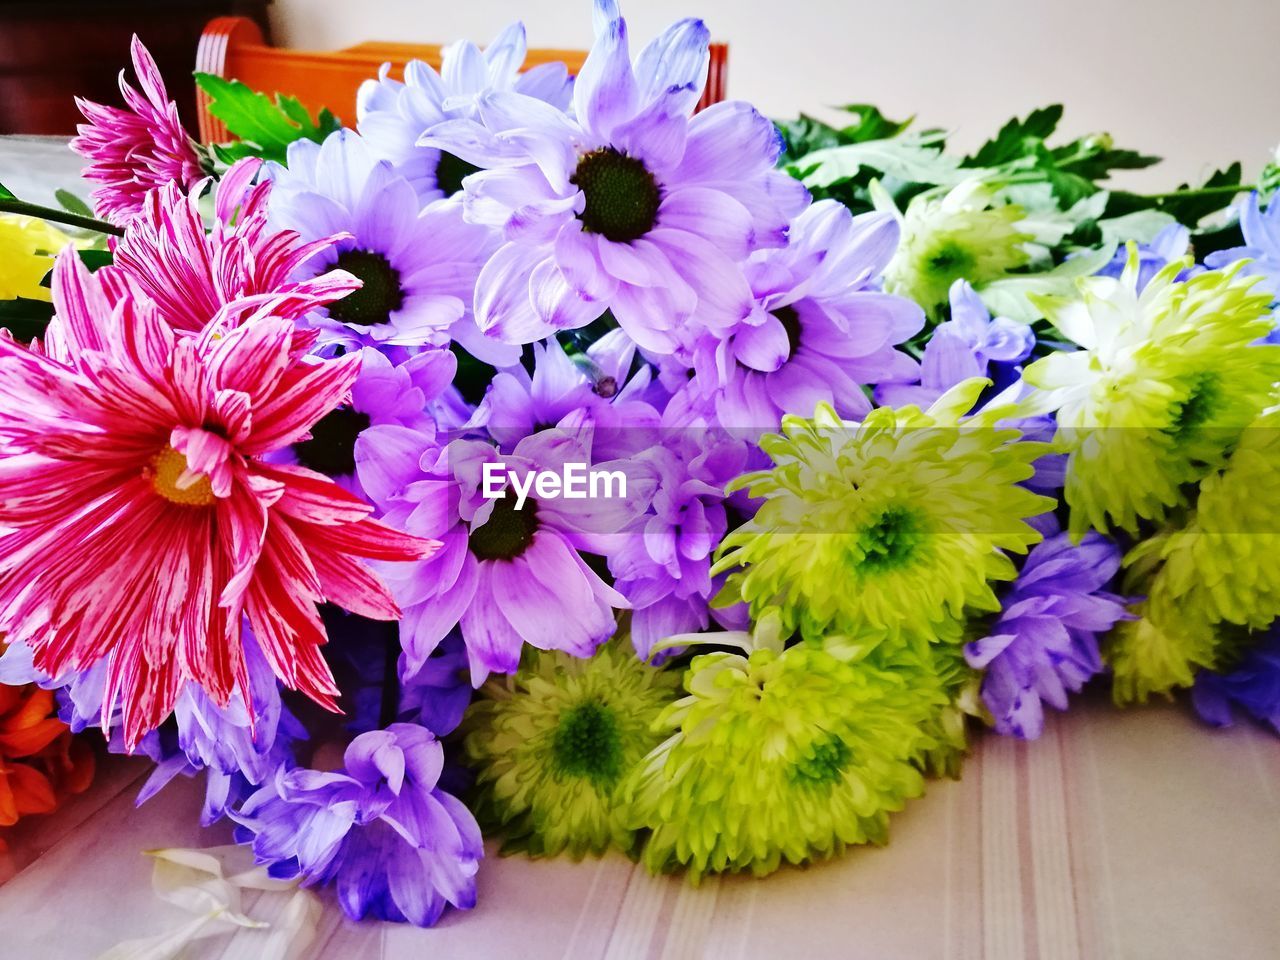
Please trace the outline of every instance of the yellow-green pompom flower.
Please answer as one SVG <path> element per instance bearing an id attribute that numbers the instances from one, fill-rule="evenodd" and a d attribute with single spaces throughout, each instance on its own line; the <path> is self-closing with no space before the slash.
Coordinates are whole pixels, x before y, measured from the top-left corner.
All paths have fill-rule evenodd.
<path id="1" fill-rule="evenodd" d="M 1280 372 L 1280 346 L 1256 344 L 1273 326 L 1268 314 L 1270 299 L 1238 265 L 1178 280 L 1190 262 L 1174 261 L 1140 289 L 1137 248 L 1132 248 L 1122 278 L 1091 277 L 1078 280 L 1079 298 L 1034 298 L 1051 322 L 1082 350 L 1050 354 L 1026 368 L 1023 379 L 1040 390 L 1027 401 L 1034 412 L 1056 410 L 1059 444 L 1070 455 L 1064 496 L 1071 510 L 1070 529 L 1077 538 L 1091 526 L 1105 533 L 1112 525 L 1136 533 L 1140 519 L 1159 521 L 1185 501 L 1186 488 L 1220 465 L 1242 430 L 1271 400 Z"/>
<path id="2" fill-rule="evenodd" d="M 775 466 L 735 481 L 764 501 L 755 518 L 725 537 L 715 572 L 730 571 L 720 602 L 746 601 L 756 621 L 776 610 L 787 633 L 797 631 L 814 643 L 838 634 L 867 646 L 912 636 L 961 642 L 962 620 L 971 612 L 993 612 L 1000 608 L 990 584 L 1014 578 L 1016 569 L 1006 551 L 1023 553 L 1041 537 L 1025 520 L 1052 508 L 1053 502 L 1018 485 L 1033 475 L 1032 462 L 1047 451 L 1046 444 L 1021 441 L 1018 430 L 993 425 L 988 417 L 963 420 L 987 381 L 975 379 L 959 384 L 924 411 L 912 406 L 874 409 L 860 425 L 843 422 L 824 404 L 811 419 L 784 417 L 783 432 L 760 441 Z"/>
<path id="3" fill-rule="evenodd" d="M 1197 668 L 1216 668 L 1239 629 L 1261 630 L 1280 616 L 1280 564 L 1280 489 L 1275 482 L 1280 473 L 1280 412 L 1267 412 L 1244 431 L 1225 468 L 1203 480 L 1196 507 L 1183 527 L 1166 531 L 1137 545 L 1126 559 L 1133 591 L 1147 597 L 1139 609 L 1143 619 L 1119 627 L 1106 652 L 1115 676 L 1116 701 L 1145 700 L 1148 695 L 1191 685 Z"/>
<path id="4" fill-rule="evenodd" d="M 672 702 L 679 684 L 679 674 L 646 665 L 632 654 L 629 643 L 614 639 L 586 660 L 560 653 L 529 650 L 519 672 L 510 678 L 495 678 L 486 683 L 464 719 L 464 754 L 477 773 L 477 817 L 506 836 L 505 849 L 523 850 L 535 856 L 552 856 L 566 851 L 576 859 L 613 847 L 630 852 L 634 833 L 621 823 L 617 789 L 628 771 L 662 739 L 652 728 L 662 709 Z"/>
<path id="5" fill-rule="evenodd" d="M 1001 278 L 1030 260 L 1028 244 L 1035 238 L 1021 226 L 1025 213 L 1017 204 L 996 204 L 990 189 L 979 181 L 968 180 L 940 196 L 925 193 L 913 199 L 902 219 L 901 242 L 884 275 L 886 291 L 914 299 L 936 320 L 938 308 L 947 304 L 952 283 L 962 278 L 975 286 Z"/>
<path id="6" fill-rule="evenodd" d="M 22 298 L 50 301 L 50 291 L 40 283 L 52 268 L 54 258 L 70 241 L 68 237 L 42 220 L 11 214 L 0 214 L 0 300 Z"/>
<path id="7" fill-rule="evenodd" d="M 630 826 L 651 831 L 642 858 L 654 873 L 684 869 L 695 884 L 705 873 L 749 870 L 758 875 L 770 873 L 784 861 L 797 864 L 839 853 L 849 844 L 886 841 L 889 814 L 923 791 L 923 778 L 913 761 L 934 744 L 925 728 L 947 700 L 936 681 L 918 687 L 903 673 L 894 673 L 802 642 L 784 650 L 774 628 L 772 643 L 740 634 L 706 635 L 706 642 L 738 642 L 744 653 L 715 652 L 695 657 L 684 679 L 687 695 L 664 711 L 658 726 L 669 735 L 633 772 L 626 785 Z"/>

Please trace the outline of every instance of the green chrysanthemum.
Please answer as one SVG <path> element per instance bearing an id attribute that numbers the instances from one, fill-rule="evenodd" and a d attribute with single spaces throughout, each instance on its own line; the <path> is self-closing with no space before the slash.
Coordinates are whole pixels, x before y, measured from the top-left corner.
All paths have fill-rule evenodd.
<path id="1" fill-rule="evenodd" d="M 914 762 L 937 745 L 927 730 L 948 702 L 938 678 L 916 685 L 909 673 L 887 671 L 804 643 L 782 650 L 780 644 L 746 645 L 747 654 L 715 653 L 695 657 L 684 681 L 688 696 L 668 707 L 658 724 L 670 736 L 634 770 L 626 785 L 630 826 L 651 830 L 643 860 L 655 873 L 685 868 L 695 884 L 707 872 L 750 870 L 759 876 L 777 869 L 781 862 L 801 863 L 839 853 L 848 844 L 886 841 L 889 814 L 923 791 L 923 779 Z"/>
<path id="2" fill-rule="evenodd" d="M 614 847 L 630 852 L 635 838 L 619 817 L 618 788 L 624 777 L 662 738 L 651 729 L 663 708 L 670 704 L 679 684 L 678 674 L 643 664 L 630 652 L 628 644 L 615 640 L 601 648 L 591 659 L 578 659 L 562 653 L 530 651 L 515 677 L 487 682 L 464 718 L 464 752 L 477 774 L 477 816 L 507 837 L 505 849 L 524 850 L 535 856 L 551 856 L 566 851 L 576 859 Z"/>
<path id="3" fill-rule="evenodd" d="M 1071 509 L 1070 530 L 1078 537 L 1090 527 L 1106 532 L 1111 525 L 1136 533 L 1140 519 L 1162 520 L 1171 508 L 1185 504 L 1187 487 L 1219 467 L 1242 430 L 1271 400 L 1274 384 L 1280 377 L 1280 347 L 1255 343 L 1270 330 L 1269 295 L 1256 291 L 1256 278 L 1241 276 L 1238 266 L 1177 280 L 1190 261 L 1170 264 L 1139 291 L 1136 247 L 1121 278 L 1091 277 L 1079 280 L 1080 298 L 1034 298 L 1051 322 L 1082 351 L 1053 353 L 1026 368 L 1025 380 L 1041 390 L 1029 403 L 1037 411 L 1057 410 L 1058 442 L 1070 455 L 1064 496 Z"/>
<path id="4" fill-rule="evenodd" d="M 994 426 L 987 417 L 961 422 L 987 381 L 972 379 L 952 389 L 924 413 L 915 407 L 876 409 L 859 425 L 843 423 L 828 406 L 820 406 L 813 420 L 785 417 L 782 435 L 763 438 L 761 445 L 775 466 L 737 481 L 765 501 L 754 519 L 725 538 L 715 571 L 731 570 L 721 601 L 745 600 L 757 621 L 776 610 L 787 633 L 797 630 L 816 643 L 837 634 L 868 646 L 913 635 L 957 642 L 967 612 L 999 610 L 991 583 L 1014 578 L 1015 568 L 1005 551 L 1023 552 L 1041 538 L 1024 520 L 1052 508 L 1053 501 L 1017 486 L 1033 474 L 1032 462 L 1044 453 L 1047 445 L 1020 441 L 1019 431 Z"/>
<path id="5" fill-rule="evenodd" d="M 1106 651 L 1115 676 L 1114 695 L 1118 702 L 1146 699 L 1148 695 L 1191 685 L 1196 669 L 1220 667 L 1239 629 L 1263 629 L 1280 615 L 1280 486 L 1280 412 L 1268 412 L 1243 432 L 1225 468 L 1202 481 L 1198 500 L 1186 524 L 1138 544 L 1125 560 L 1129 571 L 1125 590 L 1147 596 L 1139 610 L 1143 619 L 1120 626 Z"/>
<path id="6" fill-rule="evenodd" d="M 903 218 L 901 243 L 885 272 L 886 290 L 914 299 L 936 320 L 937 308 L 947 303 L 952 283 L 962 278 L 975 285 L 999 279 L 1030 261 L 1027 245 L 1034 237 L 1019 226 L 1025 215 L 1019 205 L 992 205 L 991 191 L 979 182 L 969 181 L 940 196 L 922 195 L 912 200 Z"/>

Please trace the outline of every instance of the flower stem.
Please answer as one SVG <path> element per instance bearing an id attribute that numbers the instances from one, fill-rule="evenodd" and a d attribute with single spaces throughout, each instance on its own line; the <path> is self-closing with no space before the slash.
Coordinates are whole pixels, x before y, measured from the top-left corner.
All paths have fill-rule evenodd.
<path id="1" fill-rule="evenodd" d="M 1142 195 L 1145 200 L 1162 200 L 1176 198 L 1206 196 L 1231 195 L 1252 190 L 1252 184 L 1239 184 L 1237 185 L 1219 185 L 1190 189 L 1179 190 L 1166 193 Z"/>
<path id="2" fill-rule="evenodd" d="M 0 213 L 13 213 L 50 221 L 70 226 L 118 236 L 124 236 L 124 229 L 108 222 L 94 218 L 82 216 L 58 209 L 39 205 L 15 199 L 2 199 L 0 203 Z"/>

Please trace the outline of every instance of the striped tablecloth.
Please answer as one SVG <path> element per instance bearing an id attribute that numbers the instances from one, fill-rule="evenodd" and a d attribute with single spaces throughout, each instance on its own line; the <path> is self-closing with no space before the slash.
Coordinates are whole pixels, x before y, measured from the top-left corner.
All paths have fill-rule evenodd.
<path id="1" fill-rule="evenodd" d="M 1280 912 L 1275 906 L 1280 870 L 1280 741 L 1254 727 L 1213 732 L 1171 704 L 1118 712 L 1096 695 L 1049 723 L 1044 738 L 1032 745 L 980 734 L 960 782 L 939 782 L 895 819 L 888 847 L 850 851 L 844 858 L 755 880 L 744 877 L 712 878 L 696 889 L 675 878 L 653 878 L 620 856 L 580 863 L 491 857 L 481 865 L 479 906 L 470 913 L 450 913 L 435 930 L 346 922 L 326 894 L 324 920 L 307 955 L 317 960 L 455 958 L 849 958 L 872 960 L 1098 960 L 1124 958 L 1267 960 L 1280 956 Z M 146 765 L 118 760 L 106 769 L 93 790 L 54 816 L 21 824 L 9 855 L 10 880 L 0 888 L 0 956 L 52 960 L 89 958 L 121 940 L 176 927 L 184 915 L 152 896 L 145 848 L 227 843 L 226 828 L 198 828 L 199 783 L 182 780 L 136 811 L 132 802 Z M 254 958 L 258 941 L 248 933 L 200 943 L 191 957 Z"/>

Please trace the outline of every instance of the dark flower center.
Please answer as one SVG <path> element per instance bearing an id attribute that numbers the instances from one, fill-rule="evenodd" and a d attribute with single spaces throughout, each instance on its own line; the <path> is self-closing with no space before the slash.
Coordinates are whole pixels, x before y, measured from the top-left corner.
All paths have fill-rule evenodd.
<path id="1" fill-rule="evenodd" d="M 792 783 L 811 786 L 823 786 L 833 784 L 839 780 L 852 756 L 850 749 L 841 738 L 830 736 L 813 746 L 811 755 L 802 759 L 793 766 L 790 772 Z"/>
<path id="2" fill-rule="evenodd" d="M 482 168 L 474 165 L 448 152 L 441 151 L 436 170 L 437 185 L 447 198 L 454 195 L 462 189 L 462 180 L 473 173 L 480 172 Z"/>
<path id="3" fill-rule="evenodd" d="M 339 407 L 322 417 L 311 429 L 312 438 L 293 444 L 293 451 L 302 465 L 329 476 L 345 476 L 355 473 L 354 447 L 358 435 L 370 426 L 370 417 L 350 407 Z"/>
<path id="4" fill-rule="evenodd" d="M 481 526 L 472 528 L 469 538 L 470 551 L 480 560 L 512 560 L 519 556 L 529 547 L 538 528 L 536 502 L 531 499 L 526 500 L 521 510 L 515 510 L 516 499 L 507 492 L 502 498 L 495 501 L 489 519 Z"/>
<path id="5" fill-rule="evenodd" d="M 611 376 L 604 376 L 593 385 L 593 392 L 598 396 L 605 399 L 611 399 L 618 393 L 618 384 L 616 379 Z"/>
<path id="6" fill-rule="evenodd" d="M 340 254 L 334 266 L 351 273 L 363 283 L 362 287 L 328 306 L 329 316 L 343 323 L 371 326 L 388 322 L 391 313 L 402 308 L 404 301 L 400 273 L 382 253 L 364 250 L 349 250 Z"/>
<path id="7" fill-rule="evenodd" d="M 862 566 L 873 571 L 882 571 L 900 568 L 912 559 L 924 539 L 923 525 L 917 512 L 909 508 L 894 506 L 883 511 L 873 524 L 862 531 L 859 537 L 858 546 L 863 555 Z"/>
<path id="8" fill-rule="evenodd" d="M 1222 390 L 1219 375 L 1207 371 L 1197 377 L 1186 399 L 1174 407 L 1172 424 L 1166 430 L 1178 441 L 1185 440 L 1199 428 L 1213 417 L 1222 400 Z"/>
<path id="9" fill-rule="evenodd" d="M 773 311 L 773 316 L 781 322 L 787 335 L 789 345 L 788 360 L 794 357 L 800 344 L 801 324 L 797 311 L 791 306 L 783 306 Z"/>
<path id="10" fill-rule="evenodd" d="M 613 242 L 630 242 L 643 236 L 655 225 L 662 194 L 653 176 L 641 161 L 607 146 L 581 156 L 571 180 L 584 193 L 585 205 L 579 217 L 586 231 L 603 235 Z"/>
<path id="11" fill-rule="evenodd" d="M 554 735 L 553 746 L 555 765 L 560 772 L 569 776 L 587 778 L 597 785 L 611 785 L 622 771 L 621 738 L 617 723 L 611 710 L 598 700 L 588 700 L 574 706 L 562 715 Z"/>

